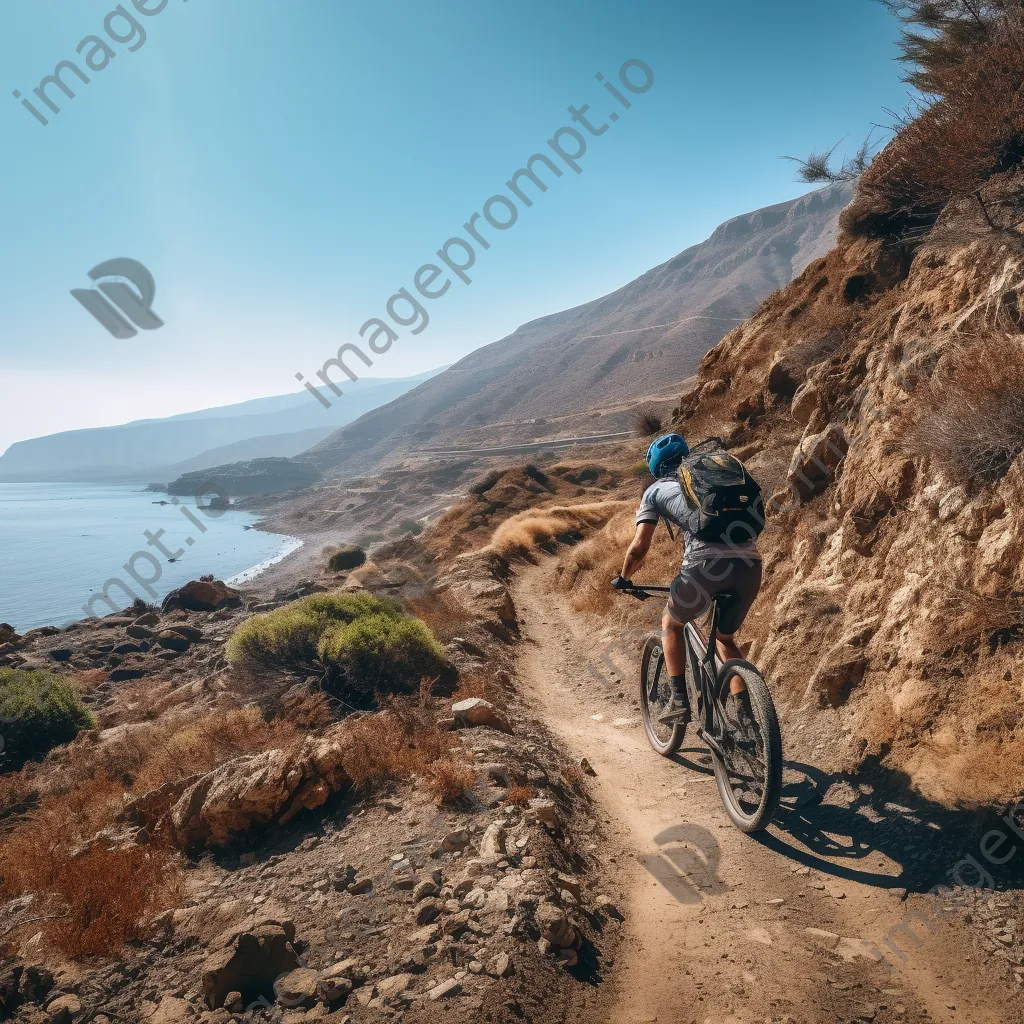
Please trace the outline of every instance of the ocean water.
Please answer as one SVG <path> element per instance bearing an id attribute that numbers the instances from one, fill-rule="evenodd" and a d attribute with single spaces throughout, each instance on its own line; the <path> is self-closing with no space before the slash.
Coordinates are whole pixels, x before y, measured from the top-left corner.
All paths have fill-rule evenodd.
<path id="1" fill-rule="evenodd" d="M 168 497 L 123 486 L 62 483 L 0 483 L 0 622 L 8 622 L 20 631 L 51 624 L 60 626 L 90 614 L 89 599 L 96 597 L 90 611 L 101 616 L 112 611 L 108 603 L 99 599 L 111 578 L 123 581 L 133 594 L 156 603 L 177 586 L 207 573 L 236 584 L 245 582 L 301 545 L 297 539 L 250 529 L 257 517 L 235 510 L 204 514 L 191 500 L 182 499 L 179 505 L 154 503 Z M 114 583 L 107 591 L 117 608 L 132 602 L 132 597 Z M 164 552 L 147 540 L 146 531 L 165 548 Z M 168 559 L 181 551 L 173 563 Z"/>

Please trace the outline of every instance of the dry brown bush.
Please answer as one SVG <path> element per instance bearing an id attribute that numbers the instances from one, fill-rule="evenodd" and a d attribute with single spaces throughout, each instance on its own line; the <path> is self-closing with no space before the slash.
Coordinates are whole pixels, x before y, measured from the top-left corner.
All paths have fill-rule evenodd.
<path id="1" fill-rule="evenodd" d="M 514 806 L 526 807 L 536 795 L 536 791 L 533 787 L 522 785 L 513 785 L 508 790 L 506 796 L 506 802 Z"/>
<path id="2" fill-rule="evenodd" d="M 450 642 L 453 638 L 464 634 L 475 618 L 472 612 L 468 609 L 447 589 L 435 589 L 422 596 L 414 598 L 408 602 L 413 613 L 419 618 L 424 621 L 438 639 L 444 643 Z"/>
<path id="3" fill-rule="evenodd" d="M 989 484 L 1001 478 L 1024 449 L 1024 344 L 1011 336 L 998 336 L 963 347 L 953 347 L 941 361 L 927 386 L 907 406 L 895 446 L 903 453 L 911 457 L 927 457 L 954 481 L 970 485 Z"/>
<path id="4" fill-rule="evenodd" d="M 267 722 L 255 706 L 213 712 L 180 722 L 166 737 L 164 741 L 153 746 L 134 781 L 134 791 L 142 793 L 166 783 L 211 770 L 229 759 L 243 754 L 267 750 L 287 748 L 302 737 L 293 722 L 277 719 Z"/>
<path id="5" fill-rule="evenodd" d="M 947 68 L 936 70 L 935 91 L 943 96 L 923 109 L 911 111 L 898 127 L 895 139 L 877 156 L 861 180 L 856 199 L 842 217 L 844 227 L 855 234 L 912 239 L 929 231 L 945 204 L 954 198 L 973 195 L 991 175 L 1014 167 L 1021 162 L 1024 123 L 1024 11 L 1011 9 L 988 41 Z"/>
<path id="6" fill-rule="evenodd" d="M 474 784 L 475 775 L 451 733 L 440 729 L 430 711 L 406 702 L 392 701 L 384 711 L 351 721 L 346 731 L 346 751 L 342 764 L 355 785 L 368 789 L 419 776 L 430 793 L 441 802 L 454 799 Z"/>
<path id="7" fill-rule="evenodd" d="M 37 798 L 38 790 L 35 781 L 35 766 L 30 764 L 18 772 L 11 772 L 0 775 L 0 820 L 27 807 Z"/>
<path id="8" fill-rule="evenodd" d="M 70 678 L 70 683 L 83 696 L 91 693 L 99 686 L 107 681 L 107 672 L 102 669 L 88 669 L 75 672 Z"/>
<path id="9" fill-rule="evenodd" d="M 127 942 L 142 937 L 147 919 L 178 904 L 182 893 L 180 866 L 169 852 L 163 849 L 134 846 L 123 849 L 111 849 L 95 846 L 79 856 L 68 859 L 52 880 L 50 894 L 57 904 L 67 907 L 67 913 L 48 924 L 47 934 L 55 948 L 72 958 L 115 953 Z"/>
<path id="10" fill-rule="evenodd" d="M 657 409 L 651 406 L 645 406 L 636 410 L 633 415 L 633 430 L 638 437 L 645 438 L 660 433 L 663 428 L 662 418 Z"/>
<path id="11" fill-rule="evenodd" d="M 449 803 L 457 800 L 476 783 L 476 774 L 466 756 L 446 756 L 433 761 L 426 765 L 422 773 L 424 785 L 438 803 Z"/>

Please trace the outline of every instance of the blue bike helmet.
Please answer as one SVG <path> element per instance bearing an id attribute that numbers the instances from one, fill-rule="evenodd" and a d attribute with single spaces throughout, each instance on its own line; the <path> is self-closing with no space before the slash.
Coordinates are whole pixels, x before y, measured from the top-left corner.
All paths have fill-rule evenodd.
<path id="1" fill-rule="evenodd" d="M 647 465 L 652 476 L 657 479 L 671 474 L 678 468 L 683 458 L 689 454 L 689 448 L 684 438 L 679 433 L 671 433 L 658 438 L 651 444 L 646 456 Z"/>

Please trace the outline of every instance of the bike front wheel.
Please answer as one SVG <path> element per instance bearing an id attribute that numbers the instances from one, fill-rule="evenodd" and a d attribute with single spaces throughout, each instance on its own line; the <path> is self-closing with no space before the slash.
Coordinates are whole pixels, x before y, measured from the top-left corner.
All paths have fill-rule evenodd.
<path id="1" fill-rule="evenodd" d="M 646 639 L 640 665 L 640 701 L 641 713 L 647 739 L 654 750 L 663 756 L 670 756 L 679 749 L 685 734 L 685 724 L 665 724 L 660 721 L 661 717 L 671 710 L 673 698 L 673 690 L 665 661 L 661 635 L 653 634 Z"/>
<path id="2" fill-rule="evenodd" d="M 719 671 L 717 682 L 719 698 L 724 703 L 729 690 L 730 679 L 737 675 L 743 679 L 749 695 L 754 721 L 751 728 L 739 730 L 733 722 L 725 723 L 722 747 L 725 757 L 713 757 L 716 781 L 724 807 L 735 825 L 743 832 L 750 833 L 765 828 L 778 808 L 782 785 L 782 744 L 780 727 L 770 692 L 758 669 L 748 661 L 733 659 L 724 663 Z"/>

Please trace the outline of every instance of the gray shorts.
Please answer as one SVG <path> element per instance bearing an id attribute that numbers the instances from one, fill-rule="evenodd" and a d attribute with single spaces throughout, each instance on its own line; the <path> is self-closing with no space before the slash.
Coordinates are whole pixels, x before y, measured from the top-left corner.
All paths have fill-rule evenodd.
<path id="1" fill-rule="evenodd" d="M 762 579 L 762 562 L 741 558 L 732 559 L 715 557 L 684 566 L 672 584 L 666 609 L 673 621 L 681 625 L 699 618 L 707 611 L 715 595 L 724 595 L 719 601 L 719 632 L 732 635 L 739 629 L 758 594 Z"/>

